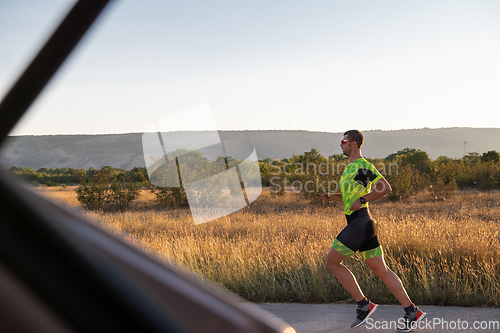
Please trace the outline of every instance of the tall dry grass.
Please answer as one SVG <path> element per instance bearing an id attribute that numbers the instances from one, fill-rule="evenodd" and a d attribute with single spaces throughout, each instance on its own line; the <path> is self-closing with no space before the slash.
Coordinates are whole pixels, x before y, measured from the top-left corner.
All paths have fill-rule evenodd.
<path id="1" fill-rule="evenodd" d="M 265 193 L 248 207 L 218 220 L 199 225 L 193 224 L 189 211 L 185 209 L 169 210 L 151 206 L 149 194 L 143 193 L 135 209 L 121 213 L 86 213 L 91 220 L 105 228 L 121 234 L 133 243 L 166 260 L 178 263 L 252 301 L 285 302 L 328 302 L 351 301 L 349 296 L 325 267 L 326 254 L 333 240 L 346 224 L 340 204 L 330 204 L 324 207 L 308 205 L 295 195 L 276 199 Z M 423 195 L 404 202 L 381 201 L 371 204 L 372 212 L 379 225 L 379 237 L 384 247 L 386 262 L 402 280 L 412 300 L 418 304 L 473 306 L 500 306 L 500 193 L 458 192 L 448 201 L 430 201 Z M 344 262 L 355 274 L 361 287 L 369 298 L 380 303 L 397 303 L 381 280 L 374 275 L 357 253 Z M 63 196 L 46 190 L 41 193 L 61 200 Z M 67 190 L 68 198 L 72 198 L 71 190 Z"/>

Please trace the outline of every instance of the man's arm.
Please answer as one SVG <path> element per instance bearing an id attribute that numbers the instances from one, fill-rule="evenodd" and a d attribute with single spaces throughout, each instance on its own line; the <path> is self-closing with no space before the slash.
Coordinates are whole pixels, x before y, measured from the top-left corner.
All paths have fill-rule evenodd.
<path id="1" fill-rule="evenodd" d="M 391 192 L 392 189 L 390 185 L 386 180 L 385 178 L 380 178 L 374 185 L 374 189 L 368 194 L 362 197 L 368 202 L 370 202 L 381 198 L 390 192 Z M 358 210 L 363 206 L 358 198 L 352 205 L 349 210 L 354 210 L 352 211 Z"/>
<path id="2" fill-rule="evenodd" d="M 337 201 L 342 202 L 342 194 L 340 193 L 323 193 L 321 196 L 323 200 L 323 201 L 327 202 L 332 201 Z"/>

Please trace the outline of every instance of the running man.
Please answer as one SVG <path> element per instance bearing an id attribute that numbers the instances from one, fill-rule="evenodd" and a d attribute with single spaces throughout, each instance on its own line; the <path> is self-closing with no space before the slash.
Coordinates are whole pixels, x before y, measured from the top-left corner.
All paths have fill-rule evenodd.
<path id="1" fill-rule="evenodd" d="M 328 253 L 326 265 L 329 270 L 354 299 L 358 305 L 356 310 L 357 316 L 351 327 L 358 327 L 365 323 L 367 319 L 371 317 L 376 310 L 378 306 L 370 301 L 365 297 L 352 273 L 342 262 L 348 257 L 358 251 L 375 274 L 380 277 L 404 308 L 405 312 L 404 318 L 405 326 L 397 329 L 402 332 L 411 332 L 426 315 L 413 304 L 407 294 L 398 276 L 386 266 L 382 248 L 377 238 L 377 225 L 371 216 L 367 203 L 381 198 L 391 191 L 390 185 L 374 166 L 362 157 L 360 149 L 363 143 L 363 135 L 357 129 L 345 132 L 340 146 L 344 155 L 348 156 L 349 162 L 340 179 L 340 187 L 341 193 L 322 193 L 322 199 L 327 202 L 332 201 L 343 202 L 348 226 L 343 229 L 334 241 Z M 374 184 L 374 191 L 370 190 Z"/>

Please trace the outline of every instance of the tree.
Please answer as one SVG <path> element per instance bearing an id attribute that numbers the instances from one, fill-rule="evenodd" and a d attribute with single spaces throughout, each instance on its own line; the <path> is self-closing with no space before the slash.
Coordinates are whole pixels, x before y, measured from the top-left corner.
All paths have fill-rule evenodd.
<path id="1" fill-rule="evenodd" d="M 82 173 L 78 174 L 80 185 L 76 191 L 77 195 L 77 200 L 85 207 L 90 210 L 101 209 L 108 205 L 110 201 L 110 193 L 108 177 L 108 170 L 102 170 L 97 173 L 87 180 Z"/>
<path id="2" fill-rule="evenodd" d="M 471 152 L 469 153 L 463 157 L 464 161 L 468 163 L 471 163 L 476 162 L 480 160 L 480 154 L 476 152 Z"/>
<path id="3" fill-rule="evenodd" d="M 489 162 L 498 163 L 500 160 L 500 153 L 494 150 L 492 150 L 482 154 L 481 159 L 482 162 Z"/>
<path id="4" fill-rule="evenodd" d="M 406 164 L 398 167 L 398 173 L 392 173 L 386 177 L 388 181 L 391 186 L 392 190 L 388 195 L 388 197 L 391 201 L 395 201 L 411 197 L 426 186 L 428 182 L 428 178 L 422 175 L 416 167 L 410 164 Z"/>
<path id="5" fill-rule="evenodd" d="M 200 151 L 194 150 L 180 149 L 165 155 L 160 159 L 154 161 L 155 170 L 150 177 L 150 182 L 149 186 L 150 190 L 156 197 L 155 201 L 160 205 L 169 206 L 178 206 L 183 207 L 188 206 L 188 202 L 185 190 L 185 184 L 190 184 L 190 190 L 193 200 L 198 199 L 202 201 L 208 199 L 215 201 L 222 195 L 218 189 L 220 184 L 224 181 L 224 177 L 217 177 L 217 175 L 226 171 L 226 160 L 229 167 L 236 165 L 238 161 L 230 157 L 220 157 L 213 161 L 207 159 Z"/>
<path id="6" fill-rule="evenodd" d="M 130 205 L 133 200 L 137 199 L 140 193 L 140 188 L 142 184 L 133 182 L 130 176 L 127 176 L 123 170 L 118 171 L 111 167 L 104 167 L 96 173 L 89 179 L 87 179 L 84 172 L 78 172 L 78 177 L 80 185 L 76 191 L 78 201 L 85 207 L 90 210 L 101 209 L 112 209 L 125 210 Z"/>
<path id="7" fill-rule="evenodd" d="M 111 177 L 109 186 L 111 191 L 109 201 L 110 204 L 114 206 L 121 211 L 125 210 L 126 208 L 130 206 L 131 202 L 138 198 L 140 194 L 141 183 L 133 182 L 131 177 L 126 175 L 125 172 L 122 172 L 112 177 Z"/>
<path id="8" fill-rule="evenodd" d="M 431 160 L 426 152 L 413 148 L 406 148 L 386 157 L 386 162 L 397 163 L 397 172 L 389 174 L 386 178 L 391 185 L 392 191 L 388 196 L 390 200 L 398 200 L 407 198 L 413 196 L 419 191 L 424 189 L 429 184 L 429 173 L 431 170 Z"/>
<path id="9" fill-rule="evenodd" d="M 408 148 L 408 147 L 404 149 L 392 154 L 388 155 L 386 158 L 387 161 L 395 161 L 402 166 L 408 165 L 412 165 L 416 167 L 419 171 L 424 172 L 428 172 L 429 170 L 431 160 L 427 153 L 421 150 L 413 148 Z"/>

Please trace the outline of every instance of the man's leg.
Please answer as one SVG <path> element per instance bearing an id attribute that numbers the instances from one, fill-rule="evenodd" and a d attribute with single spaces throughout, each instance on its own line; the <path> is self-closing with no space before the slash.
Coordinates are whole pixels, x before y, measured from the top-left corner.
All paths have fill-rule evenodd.
<path id="1" fill-rule="evenodd" d="M 376 310 L 378 306 L 365 298 L 354 276 L 349 269 L 342 264 L 343 260 L 349 256 L 343 253 L 352 254 L 352 250 L 345 248 L 343 244 L 336 241 L 333 245 L 338 247 L 340 251 L 332 247 L 329 251 L 326 265 L 329 270 L 356 301 L 358 305 L 356 309 L 356 316 L 355 320 L 350 327 L 355 328 L 361 326 L 371 317 Z"/>
<path id="2" fill-rule="evenodd" d="M 408 296 L 406 291 L 402 284 L 402 283 L 398 276 L 391 270 L 387 266 L 385 262 L 383 254 L 367 259 L 364 261 L 369 265 L 372 270 L 387 286 L 392 293 L 398 300 L 404 308 L 405 308 L 413 304 Z"/>
<path id="3" fill-rule="evenodd" d="M 327 257 L 326 266 L 328 269 L 336 278 L 348 293 L 353 297 L 356 302 L 358 302 L 364 299 L 364 296 L 354 276 L 350 270 L 342 264 L 342 261 L 348 257 L 335 249 L 331 248 L 330 249 Z"/>

